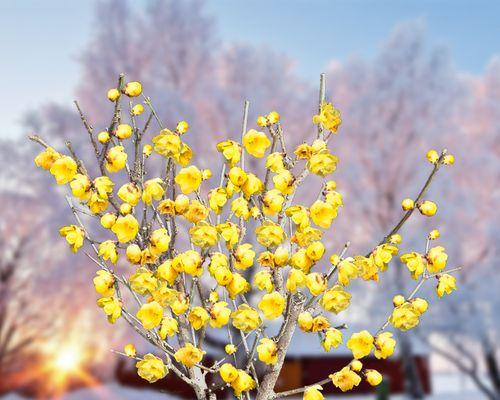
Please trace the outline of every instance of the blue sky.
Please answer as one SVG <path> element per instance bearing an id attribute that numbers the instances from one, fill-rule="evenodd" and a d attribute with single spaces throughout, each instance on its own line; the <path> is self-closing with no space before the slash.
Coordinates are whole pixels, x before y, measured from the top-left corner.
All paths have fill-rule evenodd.
<path id="1" fill-rule="evenodd" d="M 425 22 L 430 42 L 448 47 L 457 67 L 464 72 L 480 74 L 493 55 L 500 53 L 500 2 L 481 0 L 419 0 L 273 0 L 207 0 L 207 11 L 216 18 L 220 40 L 263 44 L 287 54 L 296 60 L 299 74 L 309 80 L 315 79 L 327 63 L 333 59 L 342 61 L 354 53 L 363 57 L 371 57 L 398 22 L 418 18 Z M 71 103 L 75 82 L 79 79 L 78 55 L 91 35 L 95 0 L 79 1 L 49 0 L 3 0 L 0 16 L 0 66 L 3 94 L 0 98 L 1 137 L 13 137 L 29 133 L 22 131 L 19 122 L 27 108 L 35 108 L 48 101 Z"/>

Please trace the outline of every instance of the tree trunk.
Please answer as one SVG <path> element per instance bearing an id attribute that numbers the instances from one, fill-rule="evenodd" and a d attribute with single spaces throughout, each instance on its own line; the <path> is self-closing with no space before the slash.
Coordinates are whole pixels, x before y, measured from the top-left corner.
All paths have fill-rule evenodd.
<path id="1" fill-rule="evenodd" d="M 277 362 L 266 373 L 259 387 L 255 400 L 268 400 L 273 398 L 275 385 L 281 371 L 289 345 L 296 327 L 299 314 L 302 312 L 305 300 L 305 295 L 298 293 L 292 296 L 289 311 L 282 328 L 281 335 L 277 343 L 278 352 L 277 357 Z"/>

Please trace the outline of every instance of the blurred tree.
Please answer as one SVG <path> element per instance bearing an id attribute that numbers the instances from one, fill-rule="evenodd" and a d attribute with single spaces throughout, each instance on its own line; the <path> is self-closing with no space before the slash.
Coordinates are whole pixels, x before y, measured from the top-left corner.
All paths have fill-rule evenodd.
<path id="1" fill-rule="evenodd" d="M 431 146 L 439 149 L 456 129 L 451 117 L 460 103 L 464 90 L 444 49 L 429 47 L 425 39 L 423 26 L 416 21 L 398 26 L 371 62 L 355 59 L 343 64 L 332 64 L 328 71 L 330 92 L 335 94 L 335 103 L 342 111 L 344 121 L 342 132 L 346 137 L 346 141 L 339 141 L 338 152 L 343 165 L 338 174 L 340 192 L 344 193 L 347 201 L 339 220 L 339 230 L 345 235 L 339 240 L 352 239 L 355 255 L 376 244 L 369 241 L 387 234 L 402 215 L 400 203 L 403 198 L 414 196 L 425 171 L 419 171 L 413 167 Z M 361 306 L 359 317 L 382 321 L 380 312 L 386 313 L 393 295 L 407 292 L 402 275 L 407 273 L 398 264 L 381 278 L 387 290 L 373 292 L 372 307 Z M 423 393 L 413 356 L 414 350 L 408 335 L 398 335 L 401 355 L 405 372 L 407 393 L 413 398 L 423 398 Z M 403 235 L 404 244 L 415 240 L 404 235 L 405 228 Z M 351 225 L 352 220 L 361 221 L 355 226 Z M 425 243 L 425 232 L 419 240 Z M 387 309 L 379 305 L 386 304 Z"/>

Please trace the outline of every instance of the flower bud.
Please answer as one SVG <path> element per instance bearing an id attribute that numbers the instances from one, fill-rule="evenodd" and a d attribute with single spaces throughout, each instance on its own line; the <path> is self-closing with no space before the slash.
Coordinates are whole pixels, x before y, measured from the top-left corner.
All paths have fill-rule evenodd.
<path id="1" fill-rule="evenodd" d="M 438 207 L 437 207 L 436 203 L 433 202 L 428 200 L 426 200 L 420 204 L 419 203 L 418 208 L 422 215 L 428 216 L 432 216 L 436 214 L 437 210 Z"/>
<path id="2" fill-rule="evenodd" d="M 100 221 L 101 224 L 104 228 L 109 229 L 113 226 L 116 221 L 117 217 L 117 215 L 112 213 L 105 213 L 105 214 L 101 216 Z"/>
<path id="3" fill-rule="evenodd" d="M 128 203 L 124 203 L 120 205 L 120 212 L 123 216 L 124 215 L 130 214 L 130 213 L 132 210 L 132 206 Z"/>
<path id="4" fill-rule="evenodd" d="M 350 364 L 351 371 L 352 370 L 357 372 L 361 371 L 361 370 L 363 366 L 361 362 L 362 361 L 357 360 L 353 360 Z"/>
<path id="5" fill-rule="evenodd" d="M 380 384 L 382 380 L 382 375 L 377 371 L 372 369 L 368 369 L 365 373 L 366 381 L 372 386 L 376 386 Z"/>
<path id="6" fill-rule="evenodd" d="M 434 240 L 440 237 L 440 231 L 436 229 L 433 229 L 429 234 L 428 236 L 430 240 Z"/>
<path id="7" fill-rule="evenodd" d="M 401 204 L 404 211 L 408 211 L 414 208 L 414 202 L 413 200 L 409 198 L 405 198 L 402 202 Z"/>
<path id="8" fill-rule="evenodd" d="M 108 142 L 110 138 L 109 133 L 106 131 L 102 131 L 100 132 L 99 132 L 97 137 L 99 142 L 104 144 Z"/>
<path id="9" fill-rule="evenodd" d="M 401 305 L 405 302 L 405 300 L 404 296 L 400 295 L 395 295 L 397 296 L 394 296 L 392 301 L 394 306 L 397 307 Z"/>
<path id="10" fill-rule="evenodd" d="M 189 125 L 188 122 L 184 121 L 179 121 L 181 122 L 178 122 L 176 129 L 178 133 L 182 135 L 183 134 L 187 133 L 189 129 Z"/>
<path id="11" fill-rule="evenodd" d="M 433 149 L 432 149 L 427 152 L 426 157 L 430 163 L 435 164 L 436 164 L 439 159 L 439 155 L 437 151 Z"/>
<path id="12" fill-rule="evenodd" d="M 446 165 L 450 165 L 454 164 L 455 160 L 455 157 L 453 155 L 449 154 L 448 154 L 443 157 L 443 164 Z"/>
<path id="13" fill-rule="evenodd" d="M 280 118 L 280 114 L 274 110 L 267 115 L 267 120 L 270 124 L 274 124 L 278 122 L 279 122 Z"/>
<path id="14" fill-rule="evenodd" d="M 130 82 L 126 84 L 123 90 L 123 93 L 130 97 L 135 97 L 139 96 L 142 92 L 142 87 L 141 83 L 134 81 L 135 82 Z"/>
<path id="15" fill-rule="evenodd" d="M 138 104 L 134 106 L 131 111 L 132 115 L 137 116 L 141 115 L 144 111 L 144 106 L 142 104 Z"/>
<path id="16" fill-rule="evenodd" d="M 112 88 L 114 89 L 110 89 L 107 93 L 107 96 L 110 101 L 114 102 L 120 97 L 120 93 L 116 88 Z"/>

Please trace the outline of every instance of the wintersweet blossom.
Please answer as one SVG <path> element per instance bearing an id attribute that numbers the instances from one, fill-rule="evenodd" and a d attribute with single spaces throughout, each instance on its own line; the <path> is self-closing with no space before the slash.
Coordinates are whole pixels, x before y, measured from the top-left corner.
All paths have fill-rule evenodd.
<path id="1" fill-rule="evenodd" d="M 152 383 L 164 378 L 170 371 L 193 388 L 197 398 L 215 400 L 219 395 L 218 388 L 227 387 L 236 396 L 265 400 L 282 395 L 273 392 L 295 328 L 309 336 L 308 346 L 321 346 L 327 353 L 344 346 L 352 351 L 352 360 L 339 370 L 328 371 L 332 384 L 343 391 L 351 390 L 365 380 L 369 385 L 378 386 L 383 378 L 377 370 L 367 369 L 361 360 L 373 353 L 378 360 L 392 357 L 397 343 L 388 326 L 404 331 L 417 327 L 431 305 L 418 291 L 427 280 L 433 279 L 438 298 L 457 290 L 456 279 L 447 268 L 448 254 L 438 240 L 441 234 L 434 228 L 425 238 L 425 254 L 405 246 L 399 258 L 409 272 L 401 278 L 419 280 L 415 290 L 409 294 L 396 294 L 388 305 L 393 309 L 377 331 L 360 330 L 345 338 L 343 317 L 357 298 L 346 290 L 353 280 L 378 282 L 384 280 L 386 271 L 399 267 L 393 259 L 406 244 L 399 231 L 408 218 L 433 217 L 437 211 L 436 202 L 425 199 L 427 188 L 440 167 L 454 164 L 454 155 L 430 149 L 426 156 L 432 167 L 429 178 L 416 198 L 403 199 L 401 220 L 383 238 L 373 238 L 374 245 L 361 253 L 353 253 L 347 242 L 342 251 L 333 253 L 328 245 L 335 234 L 329 231 L 344 205 L 342 187 L 331 177 L 340 161 L 333 151 L 341 123 L 340 111 L 327 101 L 322 88 L 318 114 L 313 116 L 313 136 L 291 149 L 285 119 L 275 110 L 260 115 L 252 127 L 246 102 L 242 131 L 211 146 L 206 140 L 201 145 L 215 147 L 213 155 L 199 159 L 184 139 L 193 130 L 185 119 L 167 128 L 138 81 L 125 82 L 122 74 L 117 86 L 104 93 L 114 111 L 110 123 L 91 133 L 96 159 L 91 167 L 68 144 L 66 151 L 49 146 L 41 137 L 30 138 L 44 147 L 35 158 L 35 165 L 51 174 L 58 185 L 67 185 L 68 200 L 75 222 L 58 230 L 73 252 L 82 248 L 98 266 L 93 280 L 98 306 L 111 324 L 122 317 L 154 347 L 159 354 L 142 353 L 143 346 L 128 343 L 122 355 L 136 359 L 137 375 Z M 320 383 L 294 390 L 306 400 L 324 400 Z M 205 357 L 208 340 L 218 340 L 225 352 Z M 300 188 L 310 173 L 322 185 Z M 150 123 L 138 122 L 150 113 Z"/>

